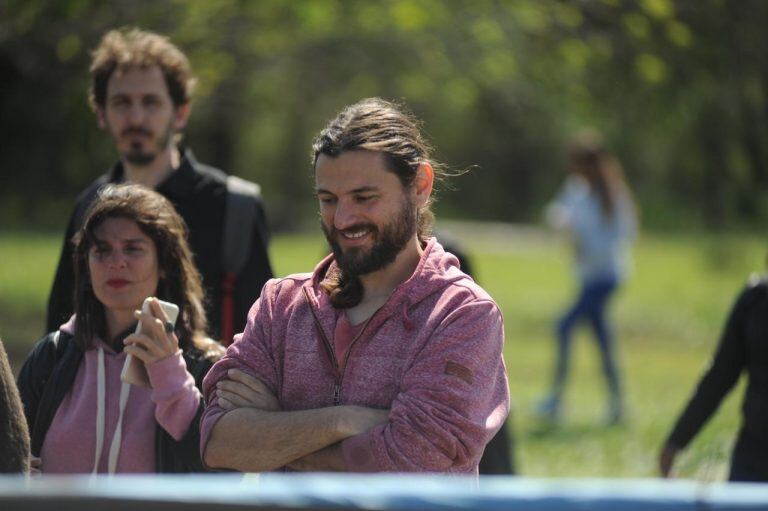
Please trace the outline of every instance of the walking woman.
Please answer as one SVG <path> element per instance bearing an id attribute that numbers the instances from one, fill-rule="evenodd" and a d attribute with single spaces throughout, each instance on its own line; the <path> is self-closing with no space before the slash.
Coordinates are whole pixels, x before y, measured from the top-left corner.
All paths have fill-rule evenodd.
<path id="1" fill-rule="evenodd" d="M 68 322 L 39 341 L 20 371 L 18 384 L 30 430 L 33 465 L 43 473 L 130 473 L 203 471 L 199 450 L 199 419 L 204 405 L 199 388 L 210 366 L 224 353 L 221 346 L 207 337 L 202 285 L 186 241 L 186 227 L 170 202 L 158 193 L 137 185 L 111 185 L 102 190 L 86 215 L 85 223 L 74 238 L 75 278 L 75 313 Z M 129 385 L 119 378 L 128 353 L 145 363 L 151 388 Z M 138 312 L 147 296 L 178 304 L 180 311 L 175 331 L 156 299 L 151 304 L 152 315 Z M 142 334 L 134 334 L 138 320 L 142 323 Z"/>
<path id="2" fill-rule="evenodd" d="M 606 312 L 611 298 L 627 274 L 628 245 L 635 236 L 637 228 L 637 216 L 631 193 L 624 179 L 619 161 L 605 149 L 596 133 L 582 133 L 573 141 L 569 151 L 569 176 L 560 194 L 547 210 L 548 220 L 554 227 L 567 230 L 572 240 L 580 289 L 576 298 L 557 323 L 557 355 L 551 392 L 538 406 L 538 414 L 549 419 L 559 419 L 566 378 L 568 373 L 573 328 L 583 320 L 593 329 L 600 351 L 602 366 L 609 392 L 608 423 L 613 424 L 621 421 L 624 412 L 620 376 L 616 360 L 614 335 Z"/>

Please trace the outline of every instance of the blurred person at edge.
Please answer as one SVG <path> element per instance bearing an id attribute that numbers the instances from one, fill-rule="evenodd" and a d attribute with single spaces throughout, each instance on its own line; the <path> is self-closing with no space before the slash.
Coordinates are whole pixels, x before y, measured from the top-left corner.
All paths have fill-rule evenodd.
<path id="1" fill-rule="evenodd" d="M 432 215 L 429 208 L 437 168 L 415 120 L 396 105 L 374 97 L 345 108 L 320 134 L 313 145 L 313 165 L 322 228 L 333 251 L 312 272 L 269 281 L 249 314 L 248 326 L 209 373 L 203 388 L 209 403 L 201 423 L 201 448 L 207 466 L 257 472 L 283 468 L 298 471 L 401 472 L 414 471 L 476 474 L 484 447 L 503 424 L 508 414 L 509 394 L 502 352 L 504 337 L 502 314 L 493 299 L 458 267 L 458 261 L 430 235 Z"/>
<path id="2" fill-rule="evenodd" d="M 569 369 L 573 329 L 580 322 L 585 321 L 593 330 L 598 346 L 609 395 L 607 418 L 607 424 L 618 424 L 624 416 L 624 407 L 614 334 L 608 315 L 610 300 L 626 277 L 628 269 L 628 246 L 637 234 L 637 213 L 630 189 L 625 180 L 619 161 L 604 148 L 600 135 L 592 131 L 583 131 L 572 140 L 569 150 L 569 175 L 560 193 L 548 207 L 546 213 L 548 222 L 554 227 L 568 231 L 573 244 L 579 289 L 574 301 L 556 323 L 557 352 L 551 391 L 537 406 L 538 416 L 555 421 L 560 418 L 564 391 Z"/>
<path id="3" fill-rule="evenodd" d="M 712 360 L 663 446 L 659 458 L 659 470 L 663 477 L 669 477 L 678 454 L 688 445 L 715 412 L 724 398 L 735 386 L 742 373 L 746 373 L 747 383 L 742 408 L 742 422 L 732 454 L 729 480 L 744 482 L 768 482 L 768 275 L 754 275 L 738 296 L 728 317 Z"/>
<path id="4" fill-rule="evenodd" d="M 200 388 L 206 372 L 223 353 L 223 346 L 205 336 L 206 323 L 201 282 L 186 241 L 186 228 L 170 202 L 159 194 L 140 185 L 111 185 L 101 188 L 74 240 L 76 312 L 64 326 L 39 340 L 19 373 L 18 384 L 31 434 L 31 450 L 35 467 L 45 473 L 131 473 L 204 471 L 199 454 L 199 422 L 204 406 Z M 128 353 L 140 360 L 146 368 L 151 389 L 121 382 L 121 373 Z M 179 314 L 175 328 L 155 298 L 151 303 L 151 315 L 139 310 L 148 296 L 178 304 Z M 143 331 L 134 334 L 139 320 Z"/>
<path id="5" fill-rule="evenodd" d="M 28 429 L 18 391 L 3 343 L 0 339 L 0 473 L 27 473 L 30 468 L 30 454 Z"/>
<path id="6" fill-rule="evenodd" d="M 74 312 L 73 297 L 72 237 L 82 224 L 85 211 L 103 186 L 110 183 L 136 183 L 155 190 L 170 200 L 186 223 L 189 233 L 189 245 L 202 278 L 206 299 L 205 303 L 210 335 L 229 344 L 232 335 L 244 327 L 248 310 L 272 273 L 267 251 L 268 235 L 261 198 L 255 197 L 254 231 L 241 233 L 250 239 L 248 260 L 232 283 L 222 268 L 222 248 L 227 196 L 226 175 L 220 170 L 198 162 L 190 150 L 180 148 L 181 134 L 190 116 L 192 94 L 195 82 L 187 57 L 164 36 L 137 29 L 124 29 L 107 32 L 93 54 L 89 100 L 101 128 L 111 135 L 120 160 L 81 193 L 70 218 L 48 305 L 47 331 L 54 331 Z M 221 331 L 223 326 L 231 325 L 230 332 Z"/>
<path id="7" fill-rule="evenodd" d="M 479 475 L 513 475 L 517 473 L 517 469 L 515 461 L 515 448 L 512 424 L 512 412 L 511 409 L 506 422 L 498 431 L 486 446 L 479 463 Z M 477 282 L 477 277 L 473 271 L 473 265 L 469 255 L 458 241 L 447 233 L 437 232 L 435 236 L 443 246 L 445 251 L 457 257 L 461 271 Z"/>

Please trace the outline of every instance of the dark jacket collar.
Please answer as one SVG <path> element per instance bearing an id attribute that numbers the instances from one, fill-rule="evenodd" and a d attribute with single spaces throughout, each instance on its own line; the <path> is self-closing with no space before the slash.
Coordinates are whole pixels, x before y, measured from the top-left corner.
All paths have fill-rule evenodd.
<path id="1" fill-rule="evenodd" d="M 180 148 L 181 154 L 181 159 L 179 167 L 157 186 L 156 190 L 160 193 L 170 198 L 181 197 L 188 195 L 194 190 L 195 176 L 195 167 L 199 164 L 190 148 L 184 149 Z M 108 175 L 108 183 L 121 183 L 125 182 L 125 173 L 123 163 L 119 160 L 111 169 Z"/>

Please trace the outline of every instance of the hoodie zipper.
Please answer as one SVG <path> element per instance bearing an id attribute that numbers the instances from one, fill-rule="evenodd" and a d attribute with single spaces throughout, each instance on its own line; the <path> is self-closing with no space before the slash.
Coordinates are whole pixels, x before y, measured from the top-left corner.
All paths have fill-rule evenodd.
<path id="1" fill-rule="evenodd" d="M 338 387 L 339 393 L 339 401 L 340 399 L 340 385 L 343 380 L 346 371 L 347 365 L 352 349 L 357 342 L 362 336 L 372 319 L 378 312 L 382 308 L 379 308 L 368 318 L 358 334 L 351 342 L 348 348 L 345 356 Z"/>
<path id="2" fill-rule="evenodd" d="M 350 344 L 344 359 L 344 368 L 340 372 L 337 358 L 332 345 L 325 333 L 314 309 L 306 288 L 302 288 L 312 314 L 314 322 L 323 342 L 327 355 L 332 363 L 335 375 L 333 398 L 333 406 L 341 405 L 341 388 L 348 360 L 353 347 L 365 331 L 372 318 L 380 311 L 383 306 L 378 309 L 367 319 L 365 324 L 358 334 Z"/>
<path id="3" fill-rule="evenodd" d="M 335 406 L 340 404 L 341 396 L 341 377 L 337 360 L 334 352 L 333 347 L 325 334 L 320 321 L 315 311 L 306 288 L 302 288 L 315 324 L 317 330 L 323 343 L 327 355 L 333 366 L 334 376 L 333 405 Z"/>

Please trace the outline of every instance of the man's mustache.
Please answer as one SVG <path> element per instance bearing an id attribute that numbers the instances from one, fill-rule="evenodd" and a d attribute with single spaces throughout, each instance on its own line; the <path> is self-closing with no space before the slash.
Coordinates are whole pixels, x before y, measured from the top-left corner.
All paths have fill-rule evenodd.
<path id="1" fill-rule="evenodd" d="M 148 129 L 141 127 L 129 127 L 122 131 L 122 136 L 126 136 L 135 134 L 139 135 L 152 136 L 152 131 Z"/>
<path id="2" fill-rule="evenodd" d="M 369 223 L 360 223 L 344 229 L 337 229 L 332 225 L 330 231 L 332 235 L 337 236 L 343 233 L 354 232 L 363 230 L 367 230 L 374 233 L 378 232 L 378 228 L 374 225 Z"/>

